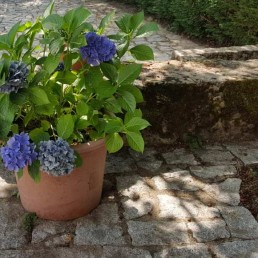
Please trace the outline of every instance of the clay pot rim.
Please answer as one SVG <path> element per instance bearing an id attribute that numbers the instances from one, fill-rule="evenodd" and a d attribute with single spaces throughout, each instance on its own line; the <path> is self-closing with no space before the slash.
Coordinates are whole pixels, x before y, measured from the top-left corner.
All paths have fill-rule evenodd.
<path id="1" fill-rule="evenodd" d="M 103 139 L 99 139 L 99 140 L 87 142 L 87 143 L 78 144 L 78 145 L 71 146 L 74 150 L 80 153 L 84 153 L 87 152 L 103 147 L 104 144 L 105 146 L 105 140 Z"/>

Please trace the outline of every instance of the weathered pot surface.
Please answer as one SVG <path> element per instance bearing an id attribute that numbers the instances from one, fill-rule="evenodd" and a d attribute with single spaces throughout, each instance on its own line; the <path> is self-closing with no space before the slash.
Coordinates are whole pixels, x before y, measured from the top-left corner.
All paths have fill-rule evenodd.
<path id="1" fill-rule="evenodd" d="M 84 216 L 92 210 L 99 204 L 101 197 L 103 183 L 106 154 L 106 150 L 104 140 L 100 140 L 78 145 L 73 148 L 82 156 L 83 164 L 79 167 L 73 170 L 71 174 L 59 177 L 52 176 L 44 172 L 41 172 L 41 180 L 39 183 L 35 183 L 29 174 L 27 168 L 24 170 L 23 175 L 20 179 L 16 178 L 22 204 L 27 211 L 36 213 L 38 217 L 45 219 L 56 220 L 69 220 Z"/>

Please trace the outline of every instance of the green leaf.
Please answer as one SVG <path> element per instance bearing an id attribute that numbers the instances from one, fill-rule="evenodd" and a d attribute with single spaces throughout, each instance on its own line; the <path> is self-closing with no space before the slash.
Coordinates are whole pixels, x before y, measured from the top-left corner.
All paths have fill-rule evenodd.
<path id="1" fill-rule="evenodd" d="M 87 115 L 89 111 L 89 107 L 85 102 L 81 101 L 77 104 L 76 109 L 76 113 L 80 116 Z"/>
<path id="2" fill-rule="evenodd" d="M 20 179 L 23 175 L 23 170 L 21 168 L 17 173 L 18 179 Z"/>
<path id="3" fill-rule="evenodd" d="M 127 51 L 129 47 L 130 41 L 127 41 L 117 46 L 117 53 L 118 57 L 119 57 L 121 58 Z"/>
<path id="4" fill-rule="evenodd" d="M 63 47 L 64 43 L 64 38 L 60 37 L 61 38 L 57 38 L 53 40 L 52 40 L 49 46 L 50 53 L 53 55 L 55 55 L 59 52 L 60 52 L 61 47 Z"/>
<path id="5" fill-rule="evenodd" d="M 140 132 L 127 132 L 126 135 L 127 140 L 129 145 L 133 150 L 143 153 L 144 149 L 144 141 L 142 137 Z"/>
<path id="6" fill-rule="evenodd" d="M 35 162 L 34 160 L 30 166 L 28 166 L 28 170 L 29 174 L 34 181 L 34 182 L 39 183 L 41 178 L 40 169 L 40 162 L 39 160 L 35 160 Z"/>
<path id="7" fill-rule="evenodd" d="M 129 84 L 125 85 L 124 85 L 120 87 L 120 90 L 125 90 L 129 92 L 135 97 L 136 103 L 140 103 L 144 101 L 144 100 L 141 90 L 136 86 Z"/>
<path id="8" fill-rule="evenodd" d="M 19 128 L 18 124 L 12 124 L 11 129 L 11 130 L 13 133 L 14 134 L 18 134 L 19 132 Z"/>
<path id="9" fill-rule="evenodd" d="M 116 82 L 118 75 L 118 73 L 116 67 L 114 65 L 107 63 L 102 63 L 101 62 L 100 67 L 104 75 L 105 76 L 113 82 L 113 83 Z"/>
<path id="10" fill-rule="evenodd" d="M 127 112 L 125 115 L 124 119 L 124 123 L 127 124 L 132 118 L 137 117 L 142 118 L 142 111 L 139 109 L 137 109 L 133 112 Z"/>
<path id="11" fill-rule="evenodd" d="M 133 30 L 134 31 L 143 23 L 144 19 L 144 12 L 142 11 L 140 12 L 135 14 L 130 18 L 130 22 L 129 26 L 130 30 Z"/>
<path id="12" fill-rule="evenodd" d="M 15 104 L 18 105 L 22 105 L 26 102 L 28 95 L 27 89 L 21 89 L 16 93 L 14 92 L 10 93 L 10 101 Z"/>
<path id="13" fill-rule="evenodd" d="M 115 21 L 116 24 L 121 31 L 125 33 L 129 33 L 130 31 L 129 27 L 130 25 L 130 21 L 131 15 L 127 14 L 126 14 L 117 21 Z"/>
<path id="14" fill-rule="evenodd" d="M 44 131 L 47 131 L 50 127 L 51 125 L 49 121 L 45 120 L 41 120 L 41 125 Z"/>
<path id="15" fill-rule="evenodd" d="M 74 72 L 68 71 L 64 71 L 62 72 L 58 72 L 55 78 L 56 80 L 57 81 L 63 84 L 72 84 L 77 78 L 76 74 L 72 73 Z"/>
<path id="16" fill-rule="evenodd" d="M 135 98 L 131 93 L 127 91 L 123 91 L 122 93 L 121 91 L 121 98 L 119 100 L 120 103 L 123 108 L 127 111 L 134 112 L 134 111 L 136 107 L 136 102 Z"/>
<path id="17" fill-rule="evenodd" d="M 134 47 L 129 50 L 133 57 L 138 60 L 142 61 L 149 60 L 154 60 L 154 54 L 152 48 L 149 47 L 149 46 L 141 44 Z"/>
<path id="18" fill-rule="evenodd" d="M 104 32 L 106 28 L 112 20 L 115 14 L 115 10 L 113 10 L 113 11 L 109 13 L 102 19 L 98 28 L 98 34 L 100 34 L 100 35 L 104 33 L 102 32 Z"/>
<path id="19" fill-rule="evenodd" d="M 43 128 L 37 128 L 30 131 L 29 135 L 32 141 L 36 144 L 37 144 L 41 141 L 48 141 L 50 138 L 49 134 L 46 132 L 45 132 Z"/>
<path id="20" fill-rule="evenodd" d="M 82 116 L 82 118 L 81 116 L 77 122 L 76 121 L 75 127 L 76 129 L 81 130 L 85 130 L 90 124 L 90 123 L 87 116 Z"/>
<path id="21" fill-rule="evenodd" d="M 57 122 L 57 130 L 58 136 L 65 140 L 66 139 L 67 139 L 72 135 L 74 128 L 74 123 L 73 118 L 71 114 L 67 114 L 60 117 Z"/>
<path id="22" fill-rule="evenodd" d="M 122 148 L 123 144 L 123 140 L 121 136 L 117 133 L 113 133 L 115 134 L 108 135 L 106 139 L 105 140 L 105 144 L 107 149 L 109 153 L 112 153 L 116 152 Z"/>
<path id="23" fill-rule="evenodd" d="M 43 16 L 43 18 L 45 18 L 50 15 L 51 15 L 54 9 L 54 5 L 55 1 L 51 1 L 45 10 Z"/>
<path id="24" fill-rule="evenodd" d="M 142 130 L 150 125 L 148 121 L 139 117 L 133 117 L 132 119 L 128 121 L 125 125 L 126 129 L 130 131 L 137 131 Z"/>
<path id="25" fill-rule="evenodd" d="M 43 89 L 38 87 L 33 87 L 35 88 L 30 88 L 28 89 L 30 100 L 31 101 L 36 105 L 40 106 L 41 105 L 49 104 L 50 103 L 48 97 L 46 93 Z"/>
<path id="26" fill-rule="evenodd" d="M 112 85 L 110 81 L 103 81 L 95 85 L 94 86 L 96 93 L 100 99 L 112 97 L 111 96 L 116 92 L 117 88 L 117 87 Z"/>
<path id="27" fill-rule="evenodd" d="M 8 41 L 11 46 L 13 46 L 14 41 L 20 26 L 20 23 L 19 22 L 15 24 L 9 31 L 7 35 L 8 35 Z"/>
<path id="28" fill-rule="evenodd" d="M 76 167 L 80 167 L 83 163 L 83 160 L 80 155 L 76 150 L 74 153 L 76 157 L 75 160 L 75 165 Z"/>
<path id="29" fill-rule="evenodd" d="M 155 22 L 151 22 L 146 24 L 145 24 L 140 27 L 137 32 L 136 36 L 137 38 L 150 36 L 151 35 L 159 30 L 158 26 Z"/>
<path id="30" fill-rule="evenodd" d="M 0 35 L 0 50 L 10 50 L 11 47 L 8 40 L 8 35 L 6 34 L 2 34 L 4 35 Z"/>
<path id="31" fill-rule="evenodd" d="M 60 15 L 56 14 L 52 14 L 48 16 L 43 20 L 42 25 L 44 29 L 49 30 L 57 30 L 61 29 L 61 28 L 63 24 L 63 19 Z"/>
<path id="32" fill-rule="evenodd" d="M 142 69 L 142 65 L 138 64 L 130 64 L 126 65 L 122 65 L 118 71 L 118 83 L 119 85 L 123 83 L 124 84 L 129 84 L 133 82 L 134 82 L 135 78 L 136 80 L 140 74 Z"/>
<path id="33" fill-rule="evenodd" d="M 120 113 L 122 112 L 121 107 L 121 106 L 118 100 L 113 97 L 114 98 L 110 98 L 106 100 L 105 99 L 105 104 L 104 104 L 106 109 L 114 113 Z"/>
<path id="34" fill-rule="evenodd" d="M 58 65 L 59 64 L 61 55 L 60 54 L 56 55 L 49 54 L 47 58 L 46 58 L 44 62 L 44 66 L 45 70 L 47 70 L 50 75 L 53 71 L 54 72 Z"/>
<path id="35" fill-rule="evenodd" d="M 113 118 L 115 119 L 109 119 L 105 122 L 108 122 L 106 123 L 105 132 L 111 134 L 117 132 L 121 132 L 121 131 L 123 128 L 123 123 L 122 119 L 118 118 Z"/>

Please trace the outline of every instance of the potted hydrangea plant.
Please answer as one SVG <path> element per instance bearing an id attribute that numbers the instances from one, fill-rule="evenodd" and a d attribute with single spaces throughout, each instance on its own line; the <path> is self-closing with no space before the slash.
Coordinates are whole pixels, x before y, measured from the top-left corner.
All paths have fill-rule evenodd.
<path id="1" fill-rule="evenodd" d="M 140 61 L 153 59 L 153 51 L 149 46 L 143 45 L 129 46 L 135 38 L 144 37 L 156 31 L 158 26 L 154 23 L 144 23 L 144 16 L 142 12 L 132 15 L 126 14 L 116 21 L 118 32 L 112 35 L 104 35 L 106 28 L 113 19 L 114 12 L 107 14 L 96 28 L 86 20 L 91 14 L 86 8 L 81 7 L 67 11 L 63 16 L 53 13 L 54 3 L 52 2 L 41 17 L 34 22 L 17 23 L 6 34 L 0 35 L 0 141 L 2 145 L 0 153 L 3 164 L 6 169 L 15 173 L 22 204 L 28 211 L 35 212 L 42 218 L 62 220 L 75 218 L 86 214 L 98 205 L 101 195 L 106 153 L 106 149 L 111 153 L 120 150 L 125 142 L 133 149 L 140 152 L 144 151 L 144 141 L 140 131 L 149 125 L 136 105 L 144 100 L 141 91 L 133 84 L 141 72 L 141 65 L 129 59 L 125 62 L 122 61 L 125 54 L 129 53 L 132 58 Z"/>

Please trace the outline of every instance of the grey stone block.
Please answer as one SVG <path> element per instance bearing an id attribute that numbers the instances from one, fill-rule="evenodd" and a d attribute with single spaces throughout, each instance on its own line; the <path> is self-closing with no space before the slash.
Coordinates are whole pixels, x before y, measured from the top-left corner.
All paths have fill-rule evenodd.
<path id="1" fill-rule="evenodd" d="M 230 233 L 226 230 L 226 224 L 224 220 L 218 219 L 220 220 L 205 221 L 201 221 L 191 222 L 187 224 L 189 228 L 192 232 L 193 233 L 193 237 L 199 242 L 206 242 L 215 240 L 219 239 L 228 238 L 230 237 Z"/>
<path id="2" fill-rule="evenodd" d="M 232 176 L 236 175 L 237 171 L 235 167 L 231 165 L 225 166 L 227 165 L 220 165 L 216 166 L 204 166 L 206 167 L 200 166 L 190 167 L 190 171 L 191 171 L 193 175 L 197 176 L 198 178 L 205 179 L 214 179 L 228 176 Z"/>
<path id="3" fill-rule="evenodd" d="M 243 257 L 250 258 L 257 258 L 258 256 L 258 240 L 253 240 L 243 241 L 239 240 L 241 241 L 237 241 L 222 243 L 214 246 L 212 249 L 216 256 L 216 257 L 223 258 L 245 258 Z"/>
<path id="4" fill-rule="evenodd" d="M 163 249 L 163 250 L 159 252 L 154 254 L 154 258 L 168 258 L 172 257 L 177 258 L 209 258 L 213 257 L 209 254 L 208 247 L 204 244 L 194 244 L 192 245 L 188 245 L 180 247 L 176 247 L 168 249 Z"/>
<path id="5" fill-rule="evenodd" d="M 232 237 L 237 237 L 243 239 L 249 239 L 258 238 L 258 223 L 255 219 L 250 212 L 250 211 L 243 207 L 233 207 L 222 206 L 218 207 L 227 225 Z"/>
<path id="6" fill-rule="evenodd" d="M 241 182 L 241 180 L 237 178 L 229 178 L 224 181 L 224 182 L 216 184 L 210 184 L 212 185 L 207 184 L 203 189 L 206 193 L 218 201 L 232 205 L 238 205 L 240 201 L 240 197 L 239 193 Z"/>
<path id="7" fill-rule="evenodd" d="M 103 249 L 103 256 L 102 254 L 101 258 L 120 258 L 124 257 L 129 258 L 152 258 L 152 257 L 149 251 L 142 249 L 138 248 L 124 247 L 114 247 L 104 246 Z"/>
<path id="8" fill-rule="evenodd" d="M 132 244 L 135 246 L 143 246 L 162 245 L 166 245 L 184 243 L 189 243 L 190 241 L 187 231 L 186 223 L 180 222 L 165 222 L 150 221 L 146 222 L 136 221 L 127 221 L 128 227 L 128 231 L 132 239 Z"/>

